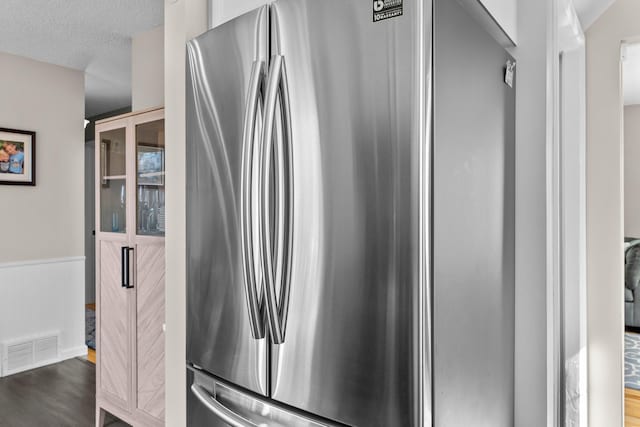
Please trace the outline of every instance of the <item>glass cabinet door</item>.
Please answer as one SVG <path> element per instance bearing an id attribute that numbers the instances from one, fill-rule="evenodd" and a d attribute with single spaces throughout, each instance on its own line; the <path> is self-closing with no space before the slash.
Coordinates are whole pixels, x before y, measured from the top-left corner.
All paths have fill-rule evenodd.
<path id="1" fill-rule="evenodd" d="M 126 127 L 101 132 L 99 137 L 100 163 L 100 230 L 103 232 L 126 233 Z"/>
<path id="2" fill-rule="evenodd" d="M 165 152 L 164 129 L 164 119 L 136 125 L 135 133 L 136 137 L 136 185 L 137 210 L 136 214 L 138 235 L 164 236 L 165 232 Z"/>

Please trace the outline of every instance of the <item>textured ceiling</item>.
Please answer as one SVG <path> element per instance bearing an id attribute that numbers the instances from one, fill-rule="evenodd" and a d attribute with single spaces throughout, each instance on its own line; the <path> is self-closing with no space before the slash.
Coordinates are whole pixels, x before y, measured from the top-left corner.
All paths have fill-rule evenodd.
<path id="1" fill-rule="evenodd" d="M 80 70 L 86 71 L 86 117 L 92 116 L 131 105 L 131 37 L 135 34 L 163 24 L 164 0 L 0 0 L 0 51 Z"/>
<path id="2" fill-rule="evenodd" d="M 586 31 L 615 0 L 572 0 L 584 31 Z"/>

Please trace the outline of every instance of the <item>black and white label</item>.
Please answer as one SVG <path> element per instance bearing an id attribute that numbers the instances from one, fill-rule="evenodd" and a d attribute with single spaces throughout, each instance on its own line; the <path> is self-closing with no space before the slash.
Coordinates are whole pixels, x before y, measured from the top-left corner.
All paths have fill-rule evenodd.
<path id="1" fill-rule="evenodd" d="M 373 0 L 373 22 L 377 22 L 383 20 L 400 16 L 403 14 L 403 0 Z"/>

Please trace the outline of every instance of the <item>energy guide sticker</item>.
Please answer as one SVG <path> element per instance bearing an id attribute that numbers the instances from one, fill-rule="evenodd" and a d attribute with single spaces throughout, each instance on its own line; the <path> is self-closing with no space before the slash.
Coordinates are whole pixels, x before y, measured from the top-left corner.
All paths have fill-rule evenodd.
<path id="1" fill-rule="evenodd" d="M 383 20 L 400 16 L 403 14 L 403 0 L 373 0 L 373 22 L 377 22 Z"/>

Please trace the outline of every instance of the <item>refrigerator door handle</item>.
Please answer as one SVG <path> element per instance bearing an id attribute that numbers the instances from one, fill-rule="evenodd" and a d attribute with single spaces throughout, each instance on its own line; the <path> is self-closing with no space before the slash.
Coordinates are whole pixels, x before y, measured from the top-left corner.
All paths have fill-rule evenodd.
<path id="1" fill-rule="evenodd" d="M 266 89 L 265 116 L 261 144 L 262 169 L 259 173 L 262 180 L 261 209 L 262 214 L 261 237 L 267 310 L 273 344 L 284 344 L 286 329 L 291 277 L 293 230 L 293 153 L 289 96 L 285 60 L 280 54 L 271 57 L 271 64 Z M 276 238 L 275 245 L 272 243 L 270 210 L 272 173 L 271 168 L 272 154 L 275 161 L 275 192 L 274 197 L 276 212 L 274 232 Z M 280 143 L 274 146 L 274 127 L 278 111 L 281 119 L 281 138 L 275 138 Z M 280 294 L 276 297 L 276 283 L 280 283 Z"/>
<path id="2" fill-rule="evenodd" d="M 256 275 L 256 267 L 261 269 L 261 262 L 256 263 L 254 256 L 254 239 L 253 220 L 255 211 L 253 201 L 253 183 L 256 169 L 254 160 L 255 130 L 257 119 L 257 115 L 262 109 L 263 102 L 262 93 L 262 84 L 265 71 L 265 62 L 257 60 L 253 63 L 249 85 L 245 113 L 243 137 L 242 181 L 241 187 L 241 243 L 245 291 L 252 335 L 254 339 L 261 339 L 265 337 L 263 295 L 258 293 Z"/>
<path id="3" fill-rule="evenodd" d="M 212 412 L 218 417 L 230 426 L 235 427 L 258 427 L 257 425 L 249 421 L 227 408 L 208 393 L 206 389 L 203 387 L 194 383 L 191 386 L 191 390 L 196 397 Z"/>

